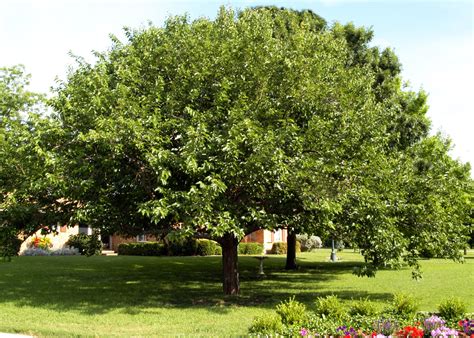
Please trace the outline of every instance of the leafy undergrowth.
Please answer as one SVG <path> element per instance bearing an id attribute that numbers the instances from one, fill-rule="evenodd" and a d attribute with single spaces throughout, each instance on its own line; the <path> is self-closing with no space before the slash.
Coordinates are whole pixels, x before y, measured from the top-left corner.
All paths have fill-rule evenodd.
<path id="1" fill-rule="evenodd" d="M 300 269 L 296 271 L 284 271 L 285 256 L 272 256 L 264 262 L 265 278 L 261 280 L 257 277 L 259 261 L 251 257 L 240 257 L 241 296 L 237 298 L 223 297 L 221 282 L 221 257 L 85 257 L 79 256 L 57 257 L 15 257 L 11 263 L 0 263 L 0 332 L 28 333 L 40 336 L 79 336 L 83 335 L 114 336 L 198 335 L 246 335 L 255 315 L 272 314 L 277 304 L 293 295 L 308 307 L 313 307 L 315 298 L 334 294 L 347 304 L 351 299 L 368 298 L 380 309 L 391 300 L 394 291 L 403 291 L 419 298 L 419 310 L 434 311 L 440 302 L 451 295 L 466 299 L 472 299 L 472 286 L 474 282 L 474 252 L 469 252 L 465 265 L 443 260 L 422 260 L 424 279 L 418 282 L 412 280 L 410 270 L 380 271 L 374 279 L 360 278 L 353 275 L 351 270 L 361 262 L 361 257 L 356 253 L 345 251 L 338 254 L 341 261 L 334 263 L 328 262 L 329 250 L 320 250 L 314 253 L 301 253 L 298 258 Z M 474 312 L 474 304 L 468 304 L 467 311 Z"/>

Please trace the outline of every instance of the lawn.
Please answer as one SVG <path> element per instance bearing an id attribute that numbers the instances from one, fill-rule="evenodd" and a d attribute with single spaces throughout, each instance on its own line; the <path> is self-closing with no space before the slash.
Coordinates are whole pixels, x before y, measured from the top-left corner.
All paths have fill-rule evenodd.
<path id="1" fill-rule="evenodd" d="M 327 262 L 329 250 L 321 250 L 315 253 L 299 254 L 300 271 L 288 272 L 282 269 L 285 257 L 281 256 L 271 257 L 265 261 L 266 278 L 262 280 L 257 279 L 258 261 L 251 257 L 240 257 L 241 285 L 241 296 L 237 298 L 222 297 L 220 277 L 221 273 L 220 257 L 44 257 L 17 257 L 10 263 L 0 263 L 0 332 L 28 333 L 40 336 L 175 336 L 181 334 L 192 336 L 199 335 L 244 335 L 254 316 L 272 310 L 276 304 L 292 295 L 310 307 L 317 296 L 335 294 L 348 301 L 353 298 L 368 297 L 382 306 L 395 292 L 404 291 L 419 296 L 421 310 L 435 310 L 438 303 L 449 296 L 457 296 L 465 299 L 470 312 L 474 312 L 474 251 L 469 251 L 465 265 L 437 259 L 421 261 L 425 278 L 418 282 L 411 279 L 410 269 L 394 271 L 380 271 L 375 278 L 360 278 L 352 275 L 352 268 L 361 262 L 361 256 L 350 251 L 339 253 L 341 261 L 336 263 Z"/>

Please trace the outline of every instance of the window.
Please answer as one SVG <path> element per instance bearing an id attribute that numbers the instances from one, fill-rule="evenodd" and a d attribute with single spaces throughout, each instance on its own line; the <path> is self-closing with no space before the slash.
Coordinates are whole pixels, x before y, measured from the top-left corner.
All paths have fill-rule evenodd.
<path id="1" fill-rule="evenodd" d="M 140 234 L 142 235 L 138 235 L 137 238 L 137 242 L 145 242 L 146 240 L 146 235 L 144 234 Z"/>
<path id="2" fill-rule="evenodd" d="M 282 241 L 282 233 L 281 229 L 274 231 L 274 240 L 275 242 L 279 242 Z"/>

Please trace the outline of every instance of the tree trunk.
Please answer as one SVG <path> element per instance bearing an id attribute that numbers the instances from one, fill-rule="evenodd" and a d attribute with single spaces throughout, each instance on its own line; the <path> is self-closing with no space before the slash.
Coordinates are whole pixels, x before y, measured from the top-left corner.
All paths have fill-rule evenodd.
<path id="1" fill-rule="evenodd" d="M 223 289 L 225 295 L 238 295 L 240 290 L 239 282 L 238 263 L 238 245 L 239 241 L 235 238 L 233 234 L 228 233 L 223 236 L 221 240 L 222 252 L 223 274 Z"/>
<path id="2" fill-rule="evenodd" d="M 297 269 L 296 258 L 296 233 L 293 231 L 288 230 L 287 241 L 287 256 L 285 269 L 290 270 L 295 270 Z"/>

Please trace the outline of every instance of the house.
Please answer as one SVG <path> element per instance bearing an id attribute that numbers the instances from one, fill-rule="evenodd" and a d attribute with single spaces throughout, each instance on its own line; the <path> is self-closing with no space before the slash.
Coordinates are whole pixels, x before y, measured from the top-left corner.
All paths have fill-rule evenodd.
<path id="1" fill-rule="evenodd" d="M 274 242 L 287 242 L 287 229 L 280 229 L 272 231 L 266 230 L 261 229 L 253 232 L 242 239 L 241 243 L 253 243 L 251 242 L 263 244 L 265 252 L 269 252 L 272 248 Z"/>
<path id="2" fill-rule="evenodd" d="M 241 242 L 245 243 L 249 243 L 253 242 L 263 244 L 265 251 L 270 251 L 274 242 L 287 242 L 287 229 L 280 229 L 275 231 L 263 230 L 258 230 L 244 237 Z M 59 228 L 58 234 L 48 234 L 47 236 L 51 241 L 52 245 L 51 249 L 54 250 L 64 247 L 70 236 L 82 233 L 90 235 L 92 234 L 92 228 L 88 227 L 77 226 L 71 227 L 64 226 Z M 130 237 L 124 237 L 117 235 L 106 235 L 101 236 L 101 239 L 104 244 L 104 248 L 117 252 L 119 245 L 123 243 L 143 242 L 152 241 L 156 241 L 156 236 L 143 234 L 138 236 Z M 22 244 L 20 249 L 20 253 L 27 249 L 31 243 L 34 237 L 43 237 L 40 229 L 33 235 L 26 239 Z"/>

